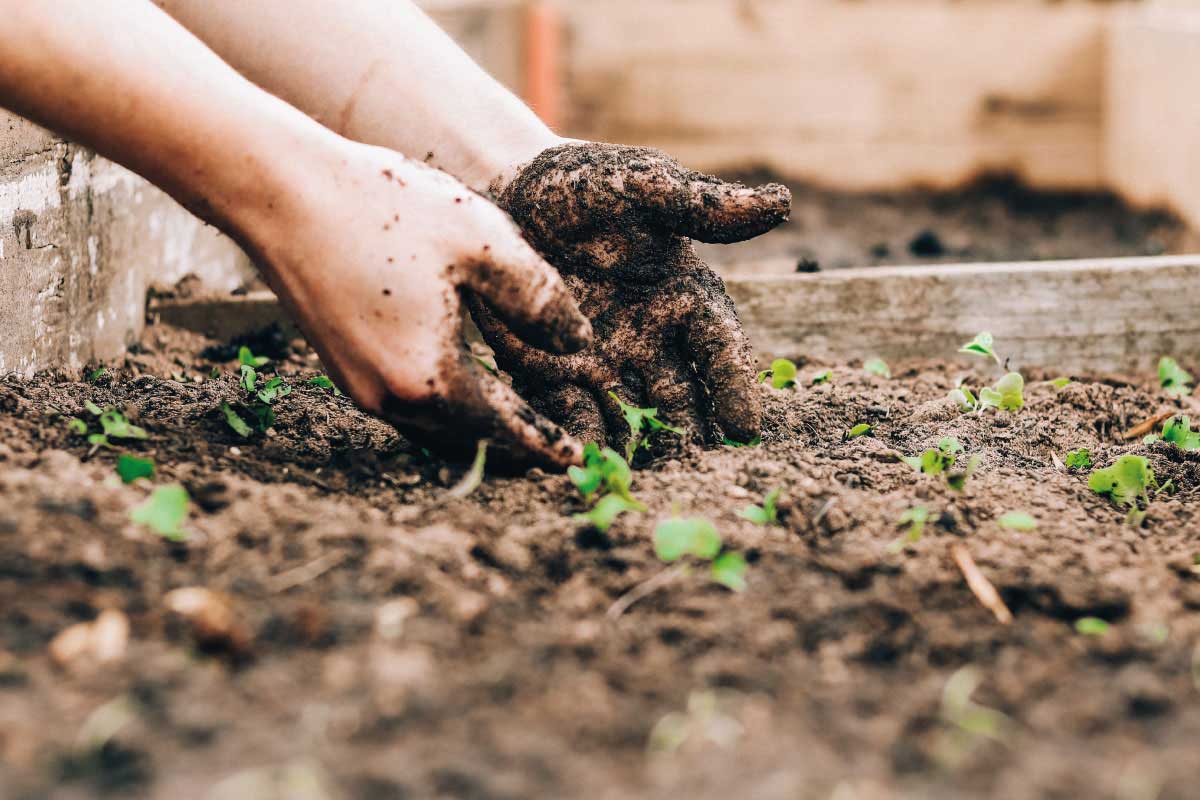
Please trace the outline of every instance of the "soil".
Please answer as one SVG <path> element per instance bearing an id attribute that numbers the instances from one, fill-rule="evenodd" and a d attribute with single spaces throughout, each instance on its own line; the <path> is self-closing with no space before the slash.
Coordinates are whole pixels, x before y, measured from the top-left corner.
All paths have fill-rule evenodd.
<path id="1" fill-rule="evenodd" d="M 1200 417 L 1196 400 L 1168 401 L 1150 381 L 1085 376 L 1058 390 L 1033 372 L 1023 412 L 960 415 L 943 398 L 961 376 L 974 385 L 995 378 L 980 361 L 894 364 L 892 380 L 835 364 L 829 384 L 807 385 L 821 365 L 805 364 L 796 390 L 762 388 L 766 426 L 760 447 L 697 449 L 642 465 L 633 487 L 649 512 L 625 515 L 605 534 L 571 520 L 585 506 L 566 477 L 543 473 L 489 478 L 464 500 L 448 493 L 463 471 L 409 447 L 393 430 L 307 380 L 320 367 L 301 342 L 255 340 L 294 386 L 269 434 L 243 440 L 225 425 L 217 406 L 239 398 L 232 347 L 152 326 L 143 347 L 90 384 L 53 376 L 0 380 L 0 796 L 7 798 L 606 798 L 1193 797 L 1200 732 L 1200 577 L 1192 568 L 1200 546 L 1200 456 L 1165 444 L 1122 443 L 1119 432 L 1175 406 Z M 89 401 L 118 407 L 151 435 L 125 448 L 157 461 L 156 483 L 182 482 L 194 499 L 186 543 L 171 543 L 128 520 L 151 487 L 122 484 L 114 474 L 115 451 L 91 449 L 64 424 Z M 653 524 L 673 511 L 712 518 L 729 546 L 749 561 L 747 590 L 739 595 L 709 581 L 698 566 L 609 619 L 616 600 L 664 571 L 652 548 Z M 1144 454 L 1175 491 L 1157 496 L 1140 528 L 1053 459 L 1081 446 L 1102 466 L 1124 452 Z M 106 610 L 121 611 L 132 625 L 128 646 L 108 655 L 52 660 L 50 643 L 64 630 Z M 983 460 L 961 495 L 899 462 L 949 435 Z M 979 681 L 972 703 L 999 712 L 999 741 L 959 728 L 943 709 L 943 690 L 952 678 Z M 1015 616 L 1004 626 L 973 596 L 950 553 L 964 545 Z M 191 626 L 169 609 L 168 591 L 198 585 L 227 598 L 202 626 Z M 779 526 L 758 527 L 735 514 L 776 487 L 783 489 Z M 900 514 L 918 503 L 932 512 L 921 541 L 896 550 Z M 1036 516 L 1036 531 L 1005 530 L 996 520 L 1010 510 Z M 1077 634 L 1073 623 L 1088 616 L 1111 623 L 1101 635 Z M 862 421 L 875 426 L 867 436 L 844 442 L 842 433 Z"/>
<path id="2" fill-rule="evenodd" d="M 786 181 L 792 192 L 791 220 L 768 234 L 735 247 L 697 244 L 701 257 L 720 268 L 780 258 L 798 272 L 894 264 L 1032 260 L 1157 255 L 1196 252 L 1200 239 L 1179 217 L 1165 209 L 1132 207 L 1113 192 L 1061 192 L 1036 190 L 1009 176 L 985 176 L 957 190 L 916 189 L 881 193 L 840 191 L 795 181 Z M 728 176 L 752 185 L 780 179 L 766 172 Z"/>

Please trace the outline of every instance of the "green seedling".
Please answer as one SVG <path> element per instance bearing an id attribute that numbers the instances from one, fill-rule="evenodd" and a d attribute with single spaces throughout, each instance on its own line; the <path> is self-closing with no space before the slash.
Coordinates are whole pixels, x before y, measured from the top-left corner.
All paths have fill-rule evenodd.
<path id="1" fill-rule="evenodd" d="M 976 334 L 975 338 L 961 347 L 958 352 L 989 357 L 993 359 L 998 365 L 1004 366 L 1001 360 L 994 350 L 994 339 L 991 333 L 985 332 Z"/>
<path id="2" fill-rule="evenodd" d="M 342 392 L 334 383 L 330 378 L 324 375 L 320 375 L 309 380 L 309 384 L 328 390 L 332 391 L 335 396 L 341 396 Z"/>
<path id="3" fill-rule="evenodd" d="M 252 428 L 244 421 L 233 407 L 227 402 L 222 402 L 220 408 L 226 422 L 231 429 L 240 436 L 244 438 L 250 437 L 253 432 Z"/>
<path id="4" fill-rule="evenodd" d="M 973 475 L 981 462 L 981 457 L 978 455 L 972 455 L 968 460 L 965 466 L 957 470 L 949 471 L 946 476 L 947 484 L 952 490 L 959 492 L 963 491 L 967 482 Z"/>
<path id="5" fill-rule="evenodd" d="M 1038 526 L 1037 520 L 1032 516 L 1023 512 L 1010 512 L 1001 516 L 997 521 L 1000 526 L 1006 529 L 1027 532 L 1035 530 Z"/>
<path id="6" fill-rule="evenodd" d="M 863 369 L 868 373 L 873 374 L 888 379 L 892 377 L 891 371 L 886 362 L 879 358 L 873 358 L 864 362 Z"/>
<path id="7" fill-rule="evenodd" d="M 1190 418 L 1185 415 L 1171 418 L 1164 423 L 1162 434 L 1150 434 L 1143 439 L 1143 443 L 1150 444 L 1160 440 L 1169 443 L 1174 444 L 1181 449 L 1189 451 L 1200 449 L 1200 431 L 1192 431 L 1190 425 Z"/>
<path id="8" fill-rule="evenodd" d="M 1075 620 L 1074 627 L 1078 634 L 1089 636 L 1102 636 L 1110 630 L 1110 624 L 1106 621 L 1100 618 L 1094 617 L 1085 617 Z"/>
<path id="9" fill-rule="evenodd" d="M 898 553 L 907 545 L 917 543 L 922 538 L 925 526 L 929 517 L 929 510 L 924 506 L 919 505 L 910 508 L 903 512 L 896 522 L 899 527 L 908 526 L 907 532 L 889 546 L 889 552 Z"/>
<path id="10" fill-rule="evenodd" d="M 130 511 L 130 517 L 133 522 L 146 526 L 170 541 L 185 541 L 189 536 L 182 526 L 188 515 L 190 507 L 190 498 L 185 488 L 175 484 L 156 488 L 147 500 Z"/>
<path id="11" fill-rule="evenodd" d="M 568 476 L 579 490 L 588 504 L 592 503 L 598 496 L 610 494 L 619 496 L 628 501 L 636 503 L 630 492 L 632 480 L 632 472 L 627 462 L 615 451 L 607 447 L 601 449 L 596 442 L 588 442 L 583 449 L 584 467 L 572 466 L 568 468 Z"/>
<path id="12" fill-rule="evenodd" d="M 978 407 L 984 409 L 991 407 L 1006 411 L 1017 411 L 1024 407 L 1025 402 L 1023 396 L 1024 380 L 1020 373 L 1007 373 L 992 387 L 986 387 L 980 390 Z"/>
<path id="13" fill-rule="evenodd" d="M 1145 518 L 1145 511 L 1140 507 L 1150 502 L 1149 490 L 1157 487 L 1157 481 L 1146 457 L 1130 455 L 1122 455 L 1109 467 L 1093 471 L 1089 477 L 1088 485 L 1092 491 L 1109 497 L 1116 505 L 1128 507 L 1127 521 L 1132 525 L 1139 526 Z"/>
<path id="14" fill-rule="evenodd" d="M 448 490 L 447 495 L 453 498 L 465 498 L 477 489 L 483 482 L 487 450 L 489 443 L 489 439 L 482 439 L 477 442 L 476 454 L 470 467 L 459 482 Z"/>
<path id="15" fill-rule="evenodd" d="M 600 498 L 592 508 L 587 512 L 574 515 L 573 519 L 579 522 L 585 522 L 602 532 L 606 532 L 620 514 L 625 512 L 632 511 L 642 512 L 646 510 L 642 504 L 625 498 L 619 495 L 613 494 Z"/>
<path id="16" fill-rule="evenodd" d="M 1065 377 L 1060 377 L 1048 382 L 1057 389 L 1061 389 L 1073 383 L 1072 379 Z"/>
<path id="17" fill-rule="evenodd" d="M 1168 395 L 1180 397 L 1190 395 L 1191 391 L 1189 384 L 1193 384 L 1193 376 L 1181 367 L 1173 358 L 1165 357 L 1160 359 L 1158 371 L 1161 386 Z"/>
<path id="18" fill-rule="evenodd" d="M 221 376 L 221 372 L 219 367 L 214 365 L 210 371 L 209 378 L 213 380 L 219 379 Z"/>
<path id="19" fill-rule="evenodd" d="M 744 591 L 746 566 L 744 559 L 738 554 L 722 550 L 721 538 L 712 522 L 701 517 L 687 518 L 672 517 L 659 523 L 656 527 L 654 537 L 656 555 L 664 562 L 671 563 L 687 557 L 710 562 L 710 578 L 736 592 Z"/>
<path id="20" fill-rule="evenodd" d="M 102 431 L 88 434 L 89 424 L 81 418 L 73 418 L 68 424 L 69 430 L 74 433 L 87 436 L 88 443 L 92 445 L 91 454 L 101 447 L 112 448 L 111 439 L 148 439 L 148 433 L 141 427 L 131 424 L 125 416 L 114 408 L 103 409 L 90 400 L 85 402 L 85 407 L 92 416 L 97 417 Z"/>
<path id="21" fill-rule="evenodd" d="M 825 370 L 814 375 L 811 380 L 811 385 L 818 385 L 830 382 L 833 375 L 832 370 Z"/>
<path id="22" fill-rule="evenodd" d="M 864 423 L 860 423 L 847 431 L 843 437 L 847 440 L 854 439 L 869 433 L 872 429 L 871 425 Z"/>
<path id="23" fill-rule="evenodd" d="M 945 437 L 940 440 L 936 449 L 927 449 L 919 456 L 902 458 L 903 461 L 919 471 L 929 475 L 938 475 L 945 472 L 954 465 L 957 455 L 964 450 L 961 444 L 955 437 Z"/>
<path id="24" fill-rule="evenodd" d="M 90 383 L 95 383 L 108 372 L 105 368 L 98 368 L 88 374 L 86 380 Z"/>
<path id="25" fill-rule="evenodd" d="M 959 386 L 949 392 L 948 398 L 955 403 L 959 410 L 965 413 L 979 408 L 979 401 L 967 386 Z"/>
<path id="26" fill-rule="evenodd" d="M 627 461 L 632 461 L 635 452 L 639 446 L 649 448 L 649 434 L 661 431 L 665 431 L 681 435 L 685 434 L 683 430 L 669 425 L 657 419 L 657 408 L 640 408 L 624 403 L 615 393 L 610 391 L 609 395 L 618 405 L 630 429 L 630 437 L 626 445 L 625 457 Z"/>
<path id="27" fill-rule="evenodd" d="M 238 360 L 240 365 L 256 368 L 264 366 L 270 362 L 269 358 L 262 356 L 255 356 L 249 347 L 245 346 L 240 346 L 238 353 Z"/>
<path id="28" fill-rule="evenodd" d="M 240 364 L 240 384 L 245 391 L 249 393 L 254 393 L 257 386 L 258 376 L 257 371 L 254 366 L 244 364 Z"/>
<path id="29" fill-rule="evenodd" d="M 737 448 L 746 447 L 754 447 L 761 444 L 761 435 L 758 435 L 748 442 L 740 442 L 730 439 L 727 437 L 723 437 L 722 443 L 723 445 Z"/>
<path id="30" fill-rule="evenodd" d="M 940 739 L 936 748 L 937 755 L 944 765 L 952 768 L 960 764 L 979 743 L 990 740 L 1009 747 L 1017 732 L 1016 722 L 1002 712 L 982 705 L 973 700 L 972 696 L 982 681 L 982 675 L 976 668 L 968 666 L 959 669 L 948 680 L 943 690 L 940 713 L 941 721 L 948 729 Z"/>
<path id="31" fill-rule="evenodd" d="M 737 512 L 737 516 L 759 525 L 773 525 L 778 524 L 778 519 L 776 503 L 781 493 L 781 489 L 777 488 L 768 492 L 765 497 L 762 506 L 749 505 Z"/>
<path id="32" fill-rule="evenodd" d="M 1065 464 L 1068 469 L 1086 469 L 1093 464 L 1090 452 L 1087 448 L 1082 448 L 1070 451 L 1066 454 Z"/>
<path id="33" fill-rule="evenodd" d="M 796 364 L 787 358 L 780 358 L 773 361 L 770 368 L 759 373 L 756 380 L 760 383 L 766 382 L 767 377 L 771 378 L 773 389 L 787 389 L 795 386 L 798 372 Z"/>
<path id="34" fill-rule="evenodd" d="M 265 404 L 271 405 L 278 399 L 288 396 L 292 391 L 292 387 L 286 383 L 282 377 L 276 376 L 267 381 L 263 388 L 257 391 L 256 395 L 259 401 Z"/>
<path id="35" fill-rule="evenodd" d="M 88 426 L 86 422 L 79 418 L 72 418 L 68 423 L 68 430 L 79 435 L 86 435 L 88 431 Z"/>
<path id="36" fill-rule="evenodd" d="M 155 471 L 155 465 L 153 461 L 128 454 L 121 454 L 118 458 L 116 466 L 116 472 L 123 482 L 127 484 L 132 483 L 140 478 L 153 478 Z"/>

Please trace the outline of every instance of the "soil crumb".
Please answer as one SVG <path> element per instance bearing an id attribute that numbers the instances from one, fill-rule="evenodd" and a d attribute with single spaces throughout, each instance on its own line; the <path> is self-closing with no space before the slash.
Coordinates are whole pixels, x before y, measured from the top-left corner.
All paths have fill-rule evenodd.
<path id="1" fill-rule="evenodd" d="M 890 381 L 852 365 L 803 364 L 795 390 L 761 387 L 765 424 L 760 446 L 698 449 L 638 466 L 632 490 L 648 511 L 624 514 L 603 534 L 572 519 L 585 504 L 567 477 L 539 472 L 487 479 L 465 499 L 447 494 L 464 472 L 421 452 L 314 378 L 320 367 L 301 341 L 283 342 L 261 372 L 283 376 L 293 390 L 276 401 L 273 427 L 244 439 L 230 428 L 219 406 L 244 398 L 233 355 L 201 337 L 153 326 L 139 351 L 82 383 L 53 375 L 0 378 L 0 794 L 8 798 L 120 797 L 125 798 L 724 798 L 1193 797 L 1200 732 L 1200 570 L 1200 453 L 1121 439 L 1119 433 L 1168 408 L 1200 416 L 1200 403 L 1165 398 L 1154 382 L 1081 376 L 1061 389 L 1032 372 L 1020 413 L 961 414 L 944 398 L 961 377 L 974 387 L 996 378 L 981 361 L 893 364 Z M 736 594 L 712 582 L 700 566 L 674 576 L 612 620 L 614 602 L 664 572 L 652 546 L 654 526 L 674 511 L 712 519 L 727 546 L 748 561 L 747 590 Z M 1081 448 L 1101 467 L 1127 452 L 1147 457 L 1162 485 L 1140 528 L 1087 486 L 1087 471 L 1062 468 L 1067 451 Z M 181 483 L 193 498 L 185 542 L 168 541 L 129 520 L 151 485 L 122 483 L 113 469 L 122 451 L 155 460 L 154 485 Z M 961 494 L 896 459 L 919 454 L 951 435 L 981 461 Z M 90 403 L 118 409 L 149 436 L 96 448 L 67 426 Z M 950 551 L 963 545 L 1014 616 L 1006 626 L 974 598 Z M 64 630 L 98 637 L 100 615 L 128 622 L 127 635 L 68 648 Z M 779 488 L 779 525 L 757 526 L 737 514 Z M 918 505 L 928 513 L 921 537 L 908 543 L 901 516 Z M 999 522 L 1010 511 L 1033 516 L 1037 527 L 1018 531 Z M 180 617 L 182 596 L 215 608 Z M 236 651 L 210 646 L 220 631 L 240 642 Z M 848 440 L 846 431 L 865 422 L 871 431 Z"/>

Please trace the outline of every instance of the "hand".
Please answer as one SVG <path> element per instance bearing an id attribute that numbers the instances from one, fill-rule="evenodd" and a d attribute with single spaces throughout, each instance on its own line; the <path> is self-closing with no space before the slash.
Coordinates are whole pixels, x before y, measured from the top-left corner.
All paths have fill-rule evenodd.
<path id="1" fill-rule="evenodd" d="M 727 438 L 745 442 L 759 435 L 762 405 L 749 344 L 720 278 L 697 257 L 688 236 L 705 242 L 730 243 L 758 236 L 788 218 L 790 191 L 777 184 L 751 189 L 692 172 L 658 150 L 593 143 L 568 143 L 548 149 L 517 171 L 512 180 L 493 188 L 500 206 L 512 215 L 536 249 L 561 271 L 596 333 L 591 349 L 563 357 L 530 347 L 513 335 L 486 301 L 473 303 L 474 316 L 500 363 L 529 401 L 581 439 L 601 442 L 627 438 L 628 428 L 610 391 L 632 405 L 657 407 L 663 420 L 688 429 L 693 440 L 715 440 L 714 421 Z"/>
<path id="2" fill-rule="evenodd" d="M 447 175 L 387 150 L 341 141 L 335 158 L 324 156 L 294 184 L 295 193 L 248 236 L 270 283 L 296 318 L 337 383 L 364 408 L 382 416 L 422 443 L 443 450 L 471 450 L 477 439 L 487 437 L 516 460 L 531 460 L 560 467 L 579 461 L 581 446 L 553 423 L 534 413 L 511 389 L 481 367 L 463 347 L 461 290 L 480 296 L 531 343 L 559 352 L 577 351 L 590 341 L 590 326 L 557 273 L 536 254 L 501 210 Z"/>

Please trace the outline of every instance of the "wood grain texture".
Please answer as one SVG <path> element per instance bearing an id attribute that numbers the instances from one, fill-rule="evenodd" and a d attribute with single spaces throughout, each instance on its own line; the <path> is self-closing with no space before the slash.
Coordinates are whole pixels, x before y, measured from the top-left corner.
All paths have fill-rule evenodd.
<path id="1" fill-rule="evenodd" d="M 1014 367 L 1040 366 L 1061 371 L 1115 371 L 1152 369 L 1163 354 L 1193 363 L 1200 354 L 1200 256 L 853 269 L 804 275 L 729 277 L 725 281 L 760 360 L 801 355 L 836 361 L 877 356 L 893 361 L 914 358 L 954 357 L 959 346 L 981 331 L 990 331 Z"/>

